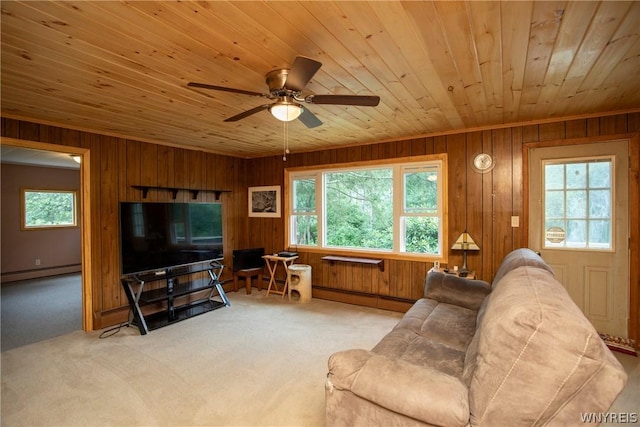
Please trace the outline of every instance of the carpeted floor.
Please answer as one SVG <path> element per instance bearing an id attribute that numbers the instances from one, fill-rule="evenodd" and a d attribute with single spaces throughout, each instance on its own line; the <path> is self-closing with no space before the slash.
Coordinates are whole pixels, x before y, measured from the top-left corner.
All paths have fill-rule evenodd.
<path id="1" fill-rule="evenodd" d="M 86 333 L 78 330 L 47 340 L 2 351 L 1 426 L 14 426 L 320 426 L 324 425 L 324 386 L 329 355 L 336 351 L 352 348 L 372 348 L 397 322 L 402 314 L 315 299 L 309 304 L 290 303 L 254 290 L 253 295 L 245 295 L 244 291 L 228 294 L 232 305 L 140 336 L 136 328 L 124 328 L 117 335 L 99 340 L 100 331 Z M 617 413 L 638 413 L 640 398 L 640 365 L 638 357 L 614 352 L 629 374 L 629 383 L 609 411 Z"/>
<path id="2" fill-rule="evenodd" d="M 80 274 L 67 274 L 57 276 L 6 283 L 2 283 L 1 287 L 0 310 L 1 350 L 4 351 L 76 331 L 82 330 L 82 287 Z"/>
<path id="3" fill-rule="evenodd" d="M 265 291 L 247 296 L 242 292 L 228 294 L 232 305 L 140 336 L 136 328 L 124 328 L 120 333 L 105 339 L 98 339 L 99 332 L 85 333 L 80 331 L 2 352 L 2 396 L 1 423 L 8 426 L 186 426 L 239 425 L 254 426 L 315 426 L 324 424 L 324 387 L 328 358 L 333 352 L 354 347 L 370 348 L 396 324 L 401 314 L 315 299 L 307 305 L 284 302 L 277 296 L 265 297 Z"/>

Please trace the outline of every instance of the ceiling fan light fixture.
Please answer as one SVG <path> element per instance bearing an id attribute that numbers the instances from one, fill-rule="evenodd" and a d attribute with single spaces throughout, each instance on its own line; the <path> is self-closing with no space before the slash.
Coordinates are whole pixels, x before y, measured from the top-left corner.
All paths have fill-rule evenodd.
<path id="1" fill-rule="evenodd" d="M 299 104 L 287 101 L 283 101 L 274 104 L 269 107 L 269 112 L 278 120 L 286 122 L 294 120 L 298 118 L 303 111 L 303 107 Z"/>

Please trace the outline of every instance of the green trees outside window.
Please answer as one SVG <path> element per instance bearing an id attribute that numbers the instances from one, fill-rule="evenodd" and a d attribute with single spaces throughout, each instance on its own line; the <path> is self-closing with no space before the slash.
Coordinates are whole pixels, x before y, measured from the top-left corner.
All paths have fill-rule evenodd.
<path id="1" fill-rule="evenodd" d="M 22 191 L 22 198 L 23 228 L 28 229 L 57 227 L 68 227 L 77 226 L 77 192 L 64 190 L 30 190 L 26 189 Z"/>
<path id="2" fill-rule="evenodd" d="M 344 168 L 337 166 L 321 170 L 304 169 L 287 171 L 289 191 L 288 207 L 289 245 L 360 251 L 384 252 L 438 256 L 442 254 L 445 221 L 443 221 L 444 181 L 444 159 L 438 157 L 432 160 L 420 159 L 414 162 L 379 164 L 371 165 L 364 163 Z"/>

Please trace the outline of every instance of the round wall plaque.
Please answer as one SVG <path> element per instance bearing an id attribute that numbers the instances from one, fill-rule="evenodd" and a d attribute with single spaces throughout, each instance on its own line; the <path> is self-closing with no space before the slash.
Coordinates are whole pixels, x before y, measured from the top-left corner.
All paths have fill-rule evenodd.
<path id="1" fill-rule="evenodd" d="M 495 165 L 494 158 L 489 154 L 485 153 L 481 153 L 476 155 L 473 161 L 472 165 L 474 170 L 481 173 L 485 173 L 491 171 Z"/>

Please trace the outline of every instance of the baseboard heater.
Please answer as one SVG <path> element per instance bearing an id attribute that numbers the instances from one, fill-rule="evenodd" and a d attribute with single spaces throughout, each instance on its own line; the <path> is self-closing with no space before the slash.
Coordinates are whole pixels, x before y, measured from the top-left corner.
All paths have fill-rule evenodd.
<path id="1" fill-rule="evenodd" d="M 312 288 L 313 297 L 323 299 L 345 303 L 382 309 L 399 312 L 406 312 L 416 301 L 411 299 L 374 294 L 364 292 L 349 290 L 332 288 L 324 286 L 318 286 L 314 284 Z"/>

